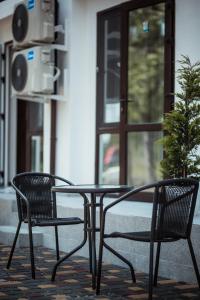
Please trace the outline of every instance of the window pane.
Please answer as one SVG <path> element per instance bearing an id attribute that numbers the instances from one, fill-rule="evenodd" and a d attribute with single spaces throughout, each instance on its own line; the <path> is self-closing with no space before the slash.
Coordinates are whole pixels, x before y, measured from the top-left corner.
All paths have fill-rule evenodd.
<path id="1" fill-rule="evenodd" d="M 37 135 L 33 135 L 32 137 L 31 135 L 31 172 L 42 172 L 43 168 L 43 147 L 42 136 Z"/>
<path id="2" fill-rule="evenodd" d="M 107 133 L 109 134 L 104 134 L 100 135 L 100 139 L 99 164 L 99 183 L 112 184 L 119 184 L 119 135 L 117 134 L 111 134 Z"/>
<path id="3" fill-rule="evenodd" d="M 120 101 L 119 103 L 120 95 L 120 19 L 118 15 L 114 17 L 109 19 L 110 20 L 105 20 L 104 27 L 104 91 L 103 95 L 104 99 L 104 123 L 119 122 L 120 116 Z"/>
<path id="4" fill-rule="evenodd" d="M 29 107 L 29 118 L 30 118 L 29 122 L 30 126 L 30 130 L 35 131 L 39 130 L 43 130 L 43 123 L 44 105 L 41 103 L 34 102 L 30 102 L 28 103 Z"/>
<path id="5" fill-rule="evenodd" d="M 162 145 L 158 141 L 162 136 L 162 132 L 133 132 L 128 134 L 128 163 L 127 167 L 128 169 L 128 184 L 136 186 L 142 185 L 156 181 L 161 179 L 160 162 L 162 159 Z"/>
<path id="6" fill-rule="evenodd" d="M 130 12 L 129 17 L 129 34 L 128 57 L 128 123 L 136 124 L 145 123 L 158 123 L 162 122 L 163 114 L 164 92 L 164 45 L 165 25 L 164 21 L 165 17 L 164 9 L 166 4 L 162 3 L 153 6 L 139 9 Z"/>

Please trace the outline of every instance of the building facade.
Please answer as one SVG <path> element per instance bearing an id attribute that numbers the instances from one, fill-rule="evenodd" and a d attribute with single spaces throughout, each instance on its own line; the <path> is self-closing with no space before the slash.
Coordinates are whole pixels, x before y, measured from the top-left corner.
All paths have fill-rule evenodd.
<path id="1" fill-rule="evenodd" d="M 170 93 L 174 92 L 174 85 L 178 89 L 174 74 L 182 54 L 187 55 L 194 61 L 198 60 L 198 15 L 199 1 L 146 1 L 77 1 L 58 1 L 57 16 L 57 24 L 63 25 L 65 33 L 57 33 L 58 37 L 54 43 L 66 44 L 65 50 L 57 50 L 57 65 L 60 69 L 61 75 L 58 81 L 56 94 L 61 95 L 62 100 L 46 101 L 41 100 L 45 104 L 36 104 L 31 99 L 12 97 L 12 89 L 11 74 L 13 38 L 11 27 L 14 8 L 19 1 L 7 1 L 1 3 L 0 38 L 2 55 L 1 64 L 2 80 L 1 85 L 1 171 L 4 176 L 1 180 L 6 186 L 16 172 L 38 169 L 42 171 L 55 173 L 80 183 L 97 181 L 102 182 L 128 183 L 134 185 L 142 184 L 161 178 L 159 170 L 159 162 L 162 158 L 162 149 L 155 143 L 162 135 L 162 126 L 163 113 L 171 109 L 174 100 Z M 38 151 L 43 152 L 37 158 Z M 148 74 L 144 66 L 150 70 Z M 37 152 L 33 151 L 36 146 Z"/>
<path id="2" fill-rule="evenodd" d="M 56 10 L 56 24 L 58 29 L 56 40 L 50 44 L 56 44 L 56 64 L 61 73 L 54 91 L 55 97 L 28 97 L 12 96 L 12 70 L 13 56 L 17 49 L 13 48 L 12 20 L 15 6 L 22 1 L 5 0 L 0 3 L 0 40 L 1 52 L 0 67 L 1 71 L 0 96 L 0 163 L 1 185 L 6 187 L 15 174 L 24 171 L 37 171 L 50 172 L 66 178 L 75 183 L 124 183 L 132 185 L 144 184 L 161 178 L 159 163 L 162 158 L 162 148 L 157 142 L 162 135 L 162 124 L 163 114 L 172 108 L 174 99 L 172 93 L 179 90 L 174 73 L 179 65 L 178 61 L 182 55 L 188 55 L 193 63 L 199 59 L 200 40 L 199 36 L 200 20 L 199 16 L 200 0 L 160 0 L 108 0 L 59 0 Z M 135 213 L 142 225 L 144 218 L 149 218 L 149 204 L 135 203 Z M 127 203 L 126 209 L 116 212 L 122 222 L 127 217 L 132 223 L 130 214 L 131 204 Z M 195 239 L 199 231 L 198 206 L 196 212 Z M 47 240 L 46 245 L 51 245 Z"/>

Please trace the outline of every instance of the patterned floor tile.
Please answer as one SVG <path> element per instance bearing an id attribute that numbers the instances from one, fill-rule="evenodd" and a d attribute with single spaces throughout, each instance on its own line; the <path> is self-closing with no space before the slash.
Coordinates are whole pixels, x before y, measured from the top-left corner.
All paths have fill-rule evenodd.
<path id="1" fill-rule="evenodd" d="M 29 248 L 17 248 L 14 255 L 10 269 L 6 270 L 6 265 L 10 247 L 0 244 L 0 263 L 1 267 L 0 278 L 0 300 L 45 300 L 72 300 L 76 299 L 87 300 L 95 299 L 100 300 L 122 300 L 126 299 L 143 300 L 148 299 L 148 277 L 146 273 L 136 272 L 137 283 L 132 283 L 129 270 L 121 267 L 112 266 L 104 263 L 102 273 L 101 295 L 97 296 L 91 286 L 91 275 L 89 272 L 89 263 L 87 259 L 77 256 L 73 256 L 58 267 L 55 281 L 51 283 L 51 274 L 53 267 L 56 262 L 56 254 L 54 250 L 43 248 L 45 247 L 35 247 L 36 280 L 32 280 L 31 276 L 29 254 Z M 185 299 L 195 300 L 200 299 L 200 291 L 197 285 L 178 282 L 164 278 L 159 278 L 157 288 L 154 288 L 154 299 L 165 300 L 187 300 Z"/>

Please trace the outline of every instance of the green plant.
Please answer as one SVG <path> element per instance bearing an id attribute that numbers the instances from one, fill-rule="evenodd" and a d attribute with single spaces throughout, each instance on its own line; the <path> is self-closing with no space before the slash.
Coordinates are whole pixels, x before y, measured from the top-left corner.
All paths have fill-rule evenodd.
<path id="1" fill-rule="evenodd" d="M 165 115 L 163 127 L 165 134 L 162 140 L 164 151 L 164 158 L 161 162 L 161 167 L 164 177 L 168 178 L 169 177 L 200 177 L 200 151 L 199 147 L 200 143 L 200 106 L 199 102 L 200 98 L 200 62 L 192 64 L 188 56 L 182 56 L 182 60 L 179 61 L 180 65 L 177 78 L 181 89 L 181 91 L 175 94 L 177 98 L 175 102 L 174 109 L 169 113 Z"/>

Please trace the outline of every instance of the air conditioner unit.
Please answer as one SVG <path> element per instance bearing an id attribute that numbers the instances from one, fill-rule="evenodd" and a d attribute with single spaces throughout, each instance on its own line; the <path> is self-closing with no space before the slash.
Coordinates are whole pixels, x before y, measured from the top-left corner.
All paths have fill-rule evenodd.
<path id="1" fill-rule="evenodd" d="M 23 0 L 16 5 L 13 15 L 12 22 L 13 46 L 17 48 L 22 48 L 34 43 L 50 43 L 54 41 L 54 9 L 55 11 L 54 4 L 55 6 L 54 0 Z"/>
<path id="2" fill-rule="evenodd" d="M 55 69 L 54 65 L 50 46 L 39 46 L 31 48 L 22 50 L 14 53 L 12 61 L 11 71 L 12 89 L 12 95 L 28 95 L 45 94 L 49 94 L 53 93 L 54 89 L 54 84 L 55 80 L 59 77 L 59 69 L 54 76 Z"/>

